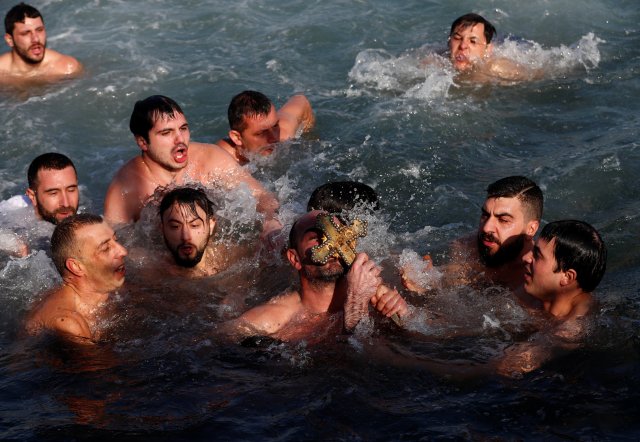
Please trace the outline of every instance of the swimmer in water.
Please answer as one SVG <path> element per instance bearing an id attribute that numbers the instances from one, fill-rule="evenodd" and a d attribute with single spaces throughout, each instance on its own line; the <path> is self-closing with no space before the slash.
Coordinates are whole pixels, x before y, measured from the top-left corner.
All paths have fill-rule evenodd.
<path id="1" fill-rule="evenodd" d="M 44 331 L 50 331 L 77 342 L 90 343 L 100 338 L 96 325 L 103 315 L 103 304 L 108 300 L 110 293 L 122 286 L 125 279 L 125 266 L 124 261 L 127 251 L 117 240 L 113 230 L 100 216 L 89 214 L 79 214 L 66 219 L 57 225 L 51 239 L 51 252 L 54 263 L 63 280 L 63 285 L 50 293 L 29 313 L 26 323 L 28 333 L 34 335 Z"/>
<path id="2" fill-rule="evenodd" d="M 52 152 L 40 155 L 31 162 L 27 172 L 28 187 L 26 191 L 26 196 L 33 206 L 36 219 L 46 221 L 53 224 L 57 224 L 65 218 L 76 214 L 79 204 L 79 194 L 76 170 L 74 165 L 68 157 L 58 153 Z M 24 257 L 28 255 L 29 249 L 27 242 L 16 233 L 0 228 L 0 249 L 16 257 Z M 20 205 L 27 207 L 23 197 L 14 197 L 10 200 L 18 200 Z"/>
<path id="3" fill-rule="evenodd" d="M 77 175 L 75 167 L 71 160 L 63 154 L 52 152 L 43 154 L 35 158 L 29 166 L 27 175 L 28 181 L 28 188 L 25 193 L 33 205 L 36 218 L 56 224 L 68 217 L 76 214 L 79 204 L 79 195 Z"/>
<path id="4" fill-rule="evenodd" d="M 514 290 L 523 284 L 525 275 L 525 267 L 521 258 L 533 249 L 533 239 L 539 227 L 543 209 L 543 193 L 536 183 L 523 176 L 512 176 L 498 180 L 488 186 L 486 199 L 482 207 L 478 231 L 475 235 L 464 238 L 454 243 L 451 250 L 452 262 L 439 268 L 447 281 L 452 284 L 481 282 L 502 285 Z M 421 286 L 403 270 L 403 284 L 410 290 L 423 294 L 427 289 Z"/>
<path id="5" fill-rule="evenodd" d="M 264 156 L 269 155 L 273 152 L 273 144 L 296 137 L 299 131 L 307 132 L 315 125 L 315 117 L 308 99 L 303 95 L 296 95 L 289 99 L 277 112 L 272 102 L 261 92 L 246 90 L 232 98 L 228 111 L 228 117 L 230 129 L 228 138 L 218 140 L 216 144 L 226 150 L 241 166 L 249 162 L 248 155 L 259 154 Z"/>
<path id="6" fill-rule="evenodd" d="M 171 254 L 171 266 L 182 275 L 188 277 L 200 277 L 214 275 L 224 268 L 229 258 L 228 253 L 214 247 L 212 239 L 215 231 L 216 223 L 214 212 L 215 207 L 203 190 L 186 187 L 174 189 L 164 195 L 159 207 L 159 214 L 162 232 L 166 246 Z"/>
<path id="7" fill-rule="evenodd" d="M 379 210 L 378 197 L 374 189 L 363 183 L 352 181 L 337 181 L 335 182 L 330 182 L 320 186 L 313 191 L 307 205 L 307 211 L 318 210 L 339 214 L 345 210 L 351 210 L 357 205 L 362 205 L 371 210 Z"/>
<path id="8" fill-rule="evenodd" d="M 264 232 L 278 229 L 282 226 L 275 218 L 275 213 L 279 205 L 275 197 L 264 189 L 262 185 L 236 163 L 233 158 L 217 145 L 191 142 L 189 126 L 182 110 L 176 102 L 166 96 L 154 95 L 136 103 L 130 121 L 130 128 L 141 151 L 141 155 L 134 158 L 127 163 L 117 172 L 108 189 L 105 199 L 104 213 L 107 220 L 115 225 L 135 222 L 139 219 L 141 210 L 158 187 L 166 187 L 170 185 L 182 185 L 189 182 L 195 182 L 206 186 L 213 183 L 224 185 L 231 188 L 243 183 L 247 185 L 257 199 L 257 209 L 265 214 Z"/>
<path id="9" fill-rule="evenodd" d="M 541 79 L 543 72 L 538 69 L 533 69 L 522 65 L 508 58 L 495 56 L 492 40 L 496 33 L 495 27 L 483 17 L 477 14 L 469 13 L 458 18 L 452 23 L 448 41 L 449 58 L 454 68 L 458 73 L 458 79 L 473 82 L 514 82 Z M 428 64 L 434 60 L 429 58 L 422 63 Z"/>
<path id="10" fill-rule="evenodd" d="M 260 335 L 267 335 L 284 340 L 288 340 L 309 336 L 315 330 L 321 333 L 326 333 L 329 316 L 339 312 L 344 312 L 343 326 L 347 330 L 353 330 L 360 320 L 368 315 L 368 304 L 371 303 L 377 311 L 387 317 L 397 314 L 402 318 L 408 314 L 407 304 L 397 291 L 388 288 L 382 284 L 379 267 L 363 253 L 358 254 L 350 269 L 346 271 L 341 261 L 337 258 L 331 258 L 324 264 L 317 264 L 311 261 L 311 248 L 321 243 L 322 232 L 316 227 L 316 219 L 318 215 L 325 212 L 312 211 L 299 218 L 292 227 L 286 257 L 292 267 L 298 272 L 300 280 L 300 289 L 289 291 L 274 298 L 262 305 L 252 308 L 233 321 L 227 322 L 223 328 L 225 333 L 242 337 Z"/>
<path id="11" fill-rule="evenodd" d="M 42 16 L 38 10 L 31 6 L 21 3 L 9 10 L 5 17 L 5 40 L 11 51 L 0 56 L 0 84 L 16 85 L 27 82 L 39 81 L 50 82 L 78 76 L 82 71 L 82 66 L 75 58 L 47 48 L 47 38 L 46 31 Z"/>
<path id="12" fill-rule="evenodd" d="M 594 301 L 592 293 L 601 281 L 606 269 L 606 247 L 597 230 L 585 222 L 573 220 L 563 220 L 549 223 L 543 229 L 532 250 L 526 253 L 522 259 L 525 266 L 525 282 L 517 293 L 521 301 L 528 307 L 543 313 L 543 319 L 551 325 L 525 343 L 514 345 L 507 350 L 505 357 L 500 363 L 499 370 L 502 374 L 511 375 L 524 373 L 535 369 L 552 357 L 555 351 L 575 348 L 587 332 L 584 319 L 593 309 Z"/>

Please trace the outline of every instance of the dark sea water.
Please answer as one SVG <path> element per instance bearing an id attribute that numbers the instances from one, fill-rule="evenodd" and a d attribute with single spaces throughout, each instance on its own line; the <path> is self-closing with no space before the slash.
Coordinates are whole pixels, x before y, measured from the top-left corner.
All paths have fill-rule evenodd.
<path id="1" fill-rule="evenodd" d="M 227 132 L 226 111 L 230 97 L 245 89 L 259 89 L 281 106 L 294 92 L 308 95 L 318 120 L 313 132 L 249 166 L 257 178 L 278 196 L 286 229 L 304 209 L 312 189 L 330 180 L 360 180 L 377 189 L 382 207 L 360 247 L 384 265 L 390 281 L 398 283 L 394 268 L 417 252 L 445 262 L 448 243 L 475 229 L 487 184 L 516 173 L 535 179 L 545 193 L 544 222 L 572 217 L 592 223 L 601 233 L 609 249 L 608 271 L 595 293 L 599 303 L 594 326 L 583 347 L 517 379 L 505 378 L 483 368 L 507 346 L 527 335 L 528 317 L 505 292 L 462 287 L 438 300 L 409 296 L 410 302 L 425 311 L 445 312 L 453 319 L 448 332 L 463 323 L 473 334 L 446 333 L 419 321 L 403 332 L 383 321 L 368 325 L 351 336 L 332 336 L 318 344 L 266 342 L 252 347 L 222 342 L 211 332 L 241 309 L 221 302 L 230 296 L 249 306 L 270 298 L 295 278 L 278 259 L 263 273 L 248 261 L 213 279 L 186 283 L 168 279 L 152 286 L 141 282 L 138 263 L 131 262 L 127 285 L 114 298 L 115 313 L 104 327 L 109 338 L 85 352 L 56 342 L 35 341 L 22 337 L 22 322 L 29 305 L 60 281 L 41 240 L 27 259 L 0 258 L 0 439 L 34 441 L 107 440 L 637 440 L 640 436 L 640 227 L 640 146 L 640 9 L 637 1 L 594 0 L 466 1 L 187 1 L 45 0 L 35 3 L 45 17 L 51 48 L 76 56 L 85 65 L 86 75 L 78 80 L 24 92 L 0 91 L 0 201 L 25 192 L 27 166 L 36 155 L 53 150 L 70 155 L 78 168 L 83 210 L 101 214 L 105 191 L 115 171 L 139 151 L 127 127 L 134 101 L 156 93 L 172 97 L 183 107 L 196 141 L 214 142 Z M 444 49 L 451 20 L 473 10 L 494 22 L 504 40 L 499 49 L 504 54 L 548 72 L 544 80 L 516 85 L 460 85 L 448 70 L 418 65 L 423 54 Z M 224 240 L 251 239 L 254 214 L 246 197 L 229 195 L 222 210 L 228 233 Z M 19 229 L 34 238 L 49 235 L 48 228 L 2 212 L 0 229 Z M 150 223 L 123 234 L 124 242 L 133 246 L 154 235 Z M 1 0 L 2 14 L 14 3 Z"/>

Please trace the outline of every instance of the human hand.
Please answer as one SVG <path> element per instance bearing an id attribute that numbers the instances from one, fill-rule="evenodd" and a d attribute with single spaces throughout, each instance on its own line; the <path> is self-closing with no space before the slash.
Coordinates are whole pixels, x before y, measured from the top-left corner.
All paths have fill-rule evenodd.
<path id="1" fill-rule="evenodd" d="M 370 300 L 376 293 L 378 287 L 382 281 L 380 274 L 381 269 L 364 253 L 359 253 L 353 263 L 346 277 L 347 283 L 347 295 L 344 308 L 345 312 L 345 328 L 349 330 L 353 329 L 357 324 L 368 312 L 368 304 Z"/>
<path id="2" fill-rule="evenodd" d="M 408 315 L 408 306 L 406 302 L 402 297 L 397 290 L 390 288 L 383 284 L 380 284 L 377 289 L 376 294 L 372 297 L 370 301 L 374 308 L 386 317 L 391 317 L 396 314 L 401 317 Z"/>
<path id="3" fill-rule="evenodd" d="M 421 279 L 424 279 L 424 274 L 433 269 L 433 262 L 429 254 L 423 256 L 424 265 L 421 263 L 417 265 L 413 262 L 406 263 L 400 270 L 401 281 L 404 287 L 410 291 L 420 294 L 424 294 L 427 289 L 422 283 Z"/>

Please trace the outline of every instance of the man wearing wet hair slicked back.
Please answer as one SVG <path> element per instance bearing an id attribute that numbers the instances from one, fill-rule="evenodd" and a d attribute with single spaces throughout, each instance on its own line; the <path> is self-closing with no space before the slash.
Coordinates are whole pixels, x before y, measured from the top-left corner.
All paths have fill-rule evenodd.
<path id="1" fill-rule="evenodd" d="M 522 176 L 511 176 L 498 180 L 487 187 L 487 196 L 482 207 L 477 233 L 454 242 L 451 249 L 451 263 L 442 268 L 447 278 L 452 278 L 455 282 L 474 283 L 482 281 L 505 286 L 513 290 L 521 286 L 524 280 L 524 265 L 521 258 L 532 249 L 534 236 L 538 230 L 543 210 L 543 193 L 534 181 Z M 403 276 L 403 281 L 410 290 L 420 292 L 425 291 L 410 278 Z"/>
<path id="2" fill-rule="evenodd" d="M 265 156 L 273 153 L 273 144 L 296 137 L 301 132 L 305 132 L 311 129 L 315 123 L 315 118 L 310 103 L 304 95 L 299 94 L 292 97 L 277 111 L 270 99 L 262 93 L 256 91 L 246 90 L 233 97 L 228 108 L 228 117 L 230 129 L 227 138 L 215 142 L 233 156 L 241 166 L 249 162 L 249 156 L 258 154 Z"/>
<path id="3" fill-rule="evenodd" d="M 15 85 L 28 81 L 41 81 L 46 82 L 59 80 L 76 76 L 82 72 L 82 66 L 75 58 L 47 48 L 47 36 L 43 19 L 39 11 L 33 7 L 26 4 L 20 3 L 9 10 L 5 17 L 5 42 L 11 48 L 10 52 L 0 55 L 0 84 L 11 84 Z"/>
<path id="4" fill-rule="evenodd" d="M 278 203 L 274 196 L 265 190 L 262 185 L 236 163 L 233 158 L 218 146 L 194 142 L 190 138 L 190 130 L 184 113 L 178 104 L 167 96 L 155 95 L 136 102 L 130 121 L 130 129 L 141 152 L 139 156 L 134 157 L 117 172 L 108 189 L 105 199 L 104 213 L 106 218 L 114 224 L 132 223 L 138 220 L 142 209 L 157 189 L 175 185 L 182 185 L 191 182 L 204 186 L 216 184 L 231 189 L 243 183 L 247 185 L 257 200 L 257 209 L 265 214 L 265 231 L 281 227 L 275 218 Z"/>

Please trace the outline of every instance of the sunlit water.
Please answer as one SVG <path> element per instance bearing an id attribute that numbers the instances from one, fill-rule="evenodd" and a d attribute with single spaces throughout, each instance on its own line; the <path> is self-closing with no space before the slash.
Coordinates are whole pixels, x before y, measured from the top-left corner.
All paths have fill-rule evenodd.
<path id="1" fill-rule="evenodd" d="M 27 92 L 0 91 L 0 200 L 24 192 L 27 166 L 36 155 L 52 150 L 68 154 L 78 167 L 83 210 L 101 213 L 105 191 L 114 172 L 138 151 L 127 126 L 134 101 L 159 92 L 177 100 L 186 112 L 194 140 L 212 142 L 226 133 L 226 108 L 231 97 L 245 88 L 260 89 L 280 105 L 294 92 L 305 92 L 314 106 L 318 123 L 313 133 L 250 166 L 253 173 L 282 200 L 281 216 L 287 228 L 304 207 L 313 188 L 330 180 L 360 180 L 376 188 L 383 208 L 370 222 L 370 233 L 360 246 L 385 265 L 388 281 L 399 284 L 394 268 L 429 252 L 436 262 L 446 261 L 449 242 L 475 229 L 486 185 L 501 177 L 522 173 L 534 179 L 545 191 L 545 219 L 582 218 L 600 229 L 609 249 L 608 271 L 596 294 L 600 302 L 595 325 L 583 348 L 519 379 L 505 379 L 490 373 L 474 374 L 512 342 L 527 338 L 532 324 L 528 316 L 504 290 L 462 287 L 433 299 L 409 298 L 425 314 L 445 315 L 451 322 L 440 328 L 418 320 L 404 333 L 385 321 L 362 325 L 354 336 L 331 336 L 317 344 L 265 342 L 253 347 L 224 343 L 212 334 L 220 322 L 284 289 L 295 277 L 276 256 L 264 272 L 249 258 L 214 278 L 186 283 L 171 277 L 149 282 L 141 271 L 145 261 L 130 261 L 127 286 L 114 297 L 112 319 L 101 325 L 108 339 L 84 354 L 72 348 L 22 338 L 23 315 L 42 292 L 60 282 L 44 246 L 51 227 L 36 224 L 24 213 L 3 214 L 1 228 L 19 231 L 31 240 L 34 252 L 26 259 L 0 258 L 0 434 L 3 440 L 77 440 L 120 437 L 147 440 L 289 440 L 312 439 L 366 440 L 469 439 L 637 439 L 639 432 L 639 303 L 640 263 L 638 218 L 640 203 L 638 136 L 640 83 L 640 13 L 634 0 L 421 2 L 358 1 L 210 2 L 46 0 L 38 4 L 46 19 L 50 47 L 78 57 L 87 68 L 83 79 Z M 499 28 L 499 52 L 548 73 L 540 82 L 502 86 L 458 84 L 450 71 L 419 64 L 424 55 L 444 49 L 450 21 L 469 10 L 483 14 Z M 253 209 L 245 191 L 219 196 L 222 241 L 255 243 Z M 146 246 L 153 255 L 162 251 L 150 211 L 139 226 L 121 234 L 129 247 Z M 3 14 L 14 2 L 1 1 Z"/>

